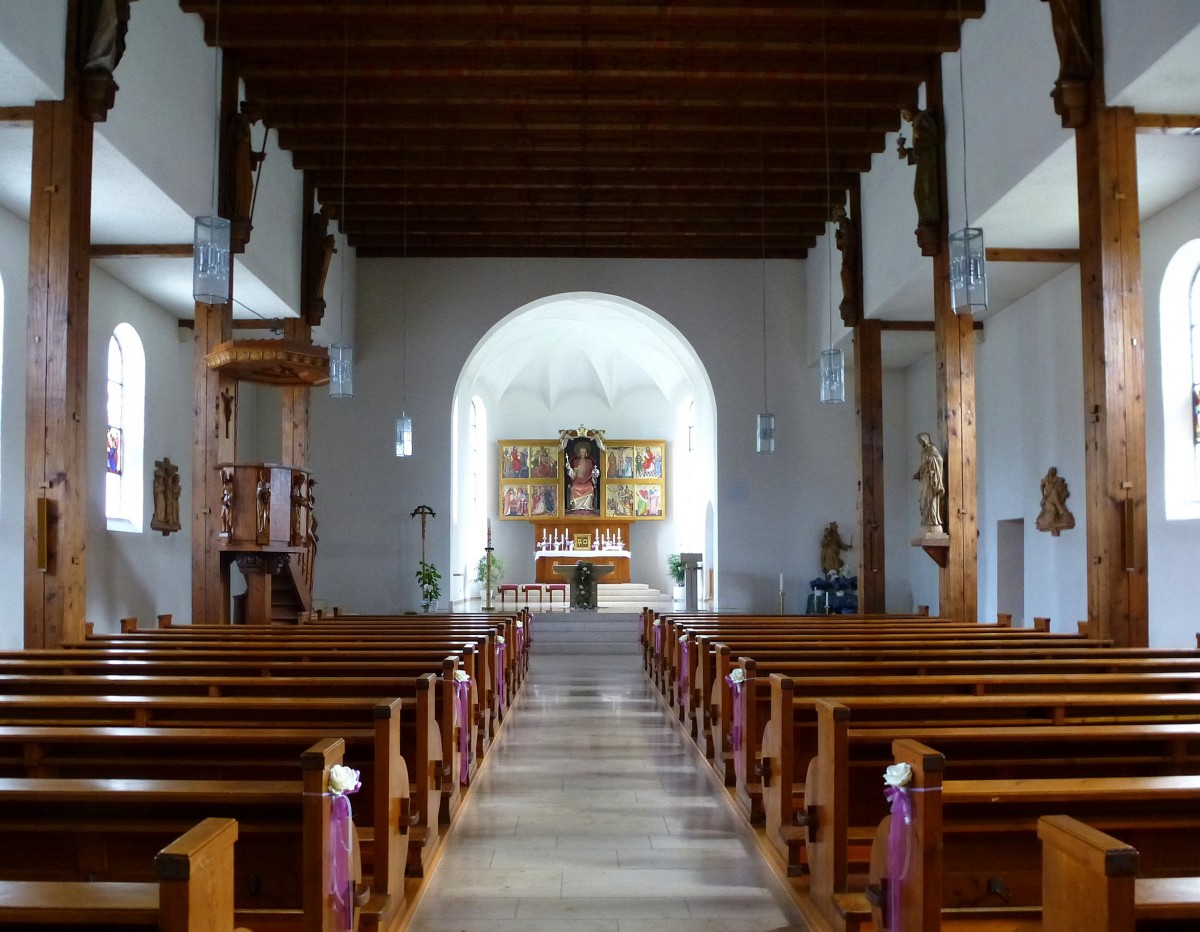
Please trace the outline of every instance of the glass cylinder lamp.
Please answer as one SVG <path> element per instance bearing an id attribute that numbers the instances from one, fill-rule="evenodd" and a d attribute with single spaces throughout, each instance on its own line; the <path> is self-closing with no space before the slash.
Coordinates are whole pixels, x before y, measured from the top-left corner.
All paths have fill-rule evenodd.
<path id="1" fill-rule="evenodd" d="M 413 427 L 411 418 L 405 411 L 396 421 L 395 432 L 395 456 L 400 457 L 412 457 L 412 435 Z"/>
<path id="2" fill-rule="evenodd" d="M 844 354 L 840 348 L 831 348 L 821 352 L 821 390 L 820 399 L 822 404 L 838 404 L 845 402 Z"/>
<path id="3" fill-rule="evenodd" d="M 775 453 L 775 422 L 774 415 L 770 413 L 757 414 L 756 435 L 757 440 L 756 453 Z"/>
<path id="4" fill-rule="evenodd" d="M 329 346 L 330 372 L 330 396 L 334 398 L 351 398 L 353 394 L 353 350 L 351 345 L 342 343 L 334 343 Z"/>
<path id="5" fill-rule="evenodd" d="M 987 310 L 986 256 L 982 229 L 968 227 L 950 235 L 950 271 L 953 309 L 956 313 L 967 312 L 977 315 Z"/>
<path id="6" fill-rule="evenodd" d="M 231 253 L 230 240 L 231 228 L 230 221 L 221 217 L 213 215 L 196 217 L 194 227 L 193 272 L 193 297 L 198 302 L 210 304 L 228 304 L 230 297 L 230 265 Z"/>

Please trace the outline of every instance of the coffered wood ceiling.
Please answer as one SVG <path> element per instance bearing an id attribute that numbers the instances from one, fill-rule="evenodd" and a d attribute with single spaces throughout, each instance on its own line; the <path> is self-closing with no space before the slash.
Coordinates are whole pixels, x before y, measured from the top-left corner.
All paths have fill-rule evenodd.
<path id="1" fill-rule="evenodd" d="M 336 216 L 344 212 L 344 227 L 360 256 L 482 256 L 702 258 L 802 258 L 821 232 L 828 204 L 842 204 L 849 187 L 900 124 L 899 111 L 916 105 L 918 86 L 935 70 L 939 54 L 958 49 L 961 20 L 982 16 L 985 0 L 736 0 L 459 2 L 372 0 L 180 0 L 181 9 L 203 16 L 208 44 L 219 43 L 278 138 Z"/>

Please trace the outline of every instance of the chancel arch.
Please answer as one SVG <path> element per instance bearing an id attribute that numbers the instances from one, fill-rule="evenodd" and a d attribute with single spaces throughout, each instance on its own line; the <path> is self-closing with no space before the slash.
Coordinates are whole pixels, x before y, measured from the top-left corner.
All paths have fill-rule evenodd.
<path id="1" fill-rule="evenodd" d="M 603 430 L 609 437 L 666 440 L 668 483 L 665 519 L 632 524 L 630 579 L 667 591 L 666 555 L 686 549 L 704 553 L 706 568 L 717 569 L 714 501 L 717 471 L 715 396 L 707 372 L 695 349 L 665 318 L 641 304 L 619 296 L 592 292 L 551 294 L 512 311 L 490 328 L 468 355 L 457 382 L 452 405 L 455 495 L 451 545 L 452 568 L 470 580 L 486 542 L 486 520 L 490 518 L 495 552 L 507 565 L 506 582 L 533 581 L 534 530 L 527 521 L 499 520 L 497 479 L 498 441 L 507 438 L 556 438 L 561 430 L 583 427 Z M 484 410 L 483 516 L 472 505 L 471 451 L 478 448 L 480 429 L 471 430 L 473 407 Z M 713 516 L 706 543 L 706 513 Z"/>

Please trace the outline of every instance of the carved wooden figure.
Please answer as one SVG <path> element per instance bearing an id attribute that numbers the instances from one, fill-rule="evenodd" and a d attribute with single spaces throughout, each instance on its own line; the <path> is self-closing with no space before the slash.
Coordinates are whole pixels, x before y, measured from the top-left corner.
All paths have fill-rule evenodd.
<path id="1" fill-rule="evenodd" d="M 256 528 L 258 543 L 270 543 L 270 520 L 271 486 L 269 474 L 265 471 L 259 471 L 256 492 Z"/>
<path id="2" fill-rule="evenodd" d="M 165 457 L 155 462 L 155 471 L 153 479 L 153 492 L 154 510 L 151 522 L 151 529 L 161 532 L 164 536 L 181 529 L 179 518 L 179 500 L 181 485 L 178 473 L 178 467 L 170 462 L 169 458 Z"/>
<path id="3" fill-rule="evenodd" d="M 1040 510 L 1035 522 L 1036 528 L 1041 531 L 1048 531 L 1054 536 L 1059 536 L 1062 530 L 1074 529 L 1076 520 L 1066 505 L 1066 500 L 1070 495 L 1066 480 L 1057 473 L 1056 467 L 1051 466 L 1040 484 L 1041 494 Z"/>
<path id="4" fill-rule="evenodd" d="M 115 93 L 119 88 L 113 76 L 125 50 L 125 42 L 130 14 L 130 0 L 90 0 L 79 5 L 80 40 L 78 46 L 78 60 L 82 85 L 81 101 L 85 116 L 93 122 L 104 122 L 115 101 Z"/>
<path id="5" fill-rule="evenodd" d="M 918 214 L 918 226 L 915 233 L 923 255 L 936 255 L 939 238 L 938 230 L 943 214 L 939 177 L 939 168 L 943 141 L 941 123 L 936 113 L 929 109 L 914 112 L 907 109 L 901 111 L 901 117 L 912 125 L 912 146 L 907 146 L 903 135 L 898 141 L 899 156 L 916 166 L 914 185 L 914 199 Z"/>
<path id="6" fill-rule="evenodd" d="M 305 318 L 310 325 L 318 325 L 322 320 L 326 306 L 324 295 L 325 285 L 332 257 L 337 251 L 335 236 L 328 231 L 329 221 L 328 209 L 323 204 L 320 210 L 311 214 L 305 240 L 307 254 L 305 293 Z"/>
<path id="7" fill-rule="evenodd" d="M 232 471 L 228 469 L 222 469 L 221 474 L 222 489 L 221 526 L 220 536 L 228 538 L 232 532 L 232 514 L 234 503 L 234 477 Z"/>
<path id="8" fill-rule="evenodd" d="M 1051 95 L 1064 128 L 1076 128 L 1086 123 L 1090 112 L 1089 101 L 1089 88 L 1095 72 L 1093 53 L 1092 6 L 1085 0 L 1045 0 L 1050 6 L 1052 28 L 1060 62 L 1060 70 Z"/>
<path id="9" fill-rule="evenodd" d="M 861 304 L 858 294 L 859 268 L 859 235 L 857 227 L 843 206 L 834 207 L 833 219 L 837 225 L 835 237 L 836 246 L 842 254 L 842 259 L 840 275 L 843 296 L 839 305 L 839 310 L 843 323 L 847 326 L 853 326 L 857 321 Z"/>

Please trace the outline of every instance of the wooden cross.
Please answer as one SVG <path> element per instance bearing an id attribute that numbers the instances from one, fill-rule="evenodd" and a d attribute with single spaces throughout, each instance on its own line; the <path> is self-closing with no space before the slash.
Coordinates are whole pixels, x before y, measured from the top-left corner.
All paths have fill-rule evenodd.
<path id="1" fill-rule="evenodd" d="M 421 531 L 422 551 L 421 562 L 425 564 L 425 549 L 426 527 L 427 518 L 436 517 L 436 513 L 428 505 L 420 505 L 411 513 L 410 517 L 421 516 Z"/>

